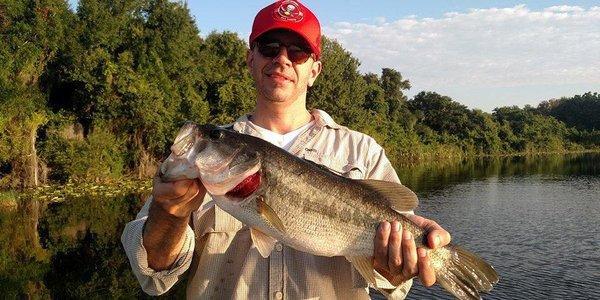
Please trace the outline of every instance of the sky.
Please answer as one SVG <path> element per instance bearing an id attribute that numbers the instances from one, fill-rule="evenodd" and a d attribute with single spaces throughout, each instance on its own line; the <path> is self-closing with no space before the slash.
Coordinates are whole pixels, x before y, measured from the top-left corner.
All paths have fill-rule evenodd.
<path id="1" fill-rule="evenodd" d="M 305 4 L 317 15 L 321 23 L 323 34 L 336 40 L 361 62 L 360 71 L 380 74 L 382 68 L 392 68 L 401 72 L 404 78 L 411 82 L 412 88 L 406 93 L 410 97 L 422 91 L 433 91 L 447 96 L 469 107 L 491 112 L 496 107 L 515 105 L 522 107 L 527 104 L 535 106 L 541 101 L 589 92 L 600 92 L 600 1 L 455 1 L 372 0 L 368 1 L 346 0 L 303 0 Z M 189 1 L 188 5 L 203 37 L 213 31 L 233 31 L 245 40 L 250 32 L 253 18 L 257 11 L 273 1 Z"/>

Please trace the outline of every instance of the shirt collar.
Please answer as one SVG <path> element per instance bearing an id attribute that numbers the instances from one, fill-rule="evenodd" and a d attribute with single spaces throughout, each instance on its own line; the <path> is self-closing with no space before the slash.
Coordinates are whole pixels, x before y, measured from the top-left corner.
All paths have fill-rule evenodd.
<path id="1" fill-rule="evenodd" d="M 324 127 L 325 126 L 334 129 L 340 129 L 341 127 L 340 125 L 335 122 L 331 116 L 324 111 L 317 109 L 312 109 L 311 113 L 315 119 L 315 123 L 318 126 Z"/>
<path id="2" fill-rule="evenodd" d="M 321 127 L 326 127 L 334 129 L 339 129 L 342 127 L 335 122 L 331 116 L 324 111 L 317 109 L 312 109 L 310 113 L 314 118 L 315 121 L 314 126 Z M 233 129 L 238 132 L 246 134 L 250 134 L 255 131 L 249 123 L 250 122 L 249 118 L 250 114 L 246 114 L 239 117 L 233 124 Z"/>

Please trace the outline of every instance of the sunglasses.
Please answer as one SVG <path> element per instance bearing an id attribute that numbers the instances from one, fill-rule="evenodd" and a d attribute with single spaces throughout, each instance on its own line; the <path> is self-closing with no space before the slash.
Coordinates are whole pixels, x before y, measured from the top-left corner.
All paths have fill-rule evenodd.
<path id="1" fill-rule="evenodd" d="M 267 58 L 274 58 L 279 55 L 282 47 L 285 47 L 287 50 L 287 56 L 289 60 L 293 63 L 297 64 L 301 64 L 307 61 L 307 60 L 314 55 L 311 51 L 296 45 L 287 45 L 283 43 L 275 41 L 269 42 L 257 42 L 258 52 L 263 56 Z"/>

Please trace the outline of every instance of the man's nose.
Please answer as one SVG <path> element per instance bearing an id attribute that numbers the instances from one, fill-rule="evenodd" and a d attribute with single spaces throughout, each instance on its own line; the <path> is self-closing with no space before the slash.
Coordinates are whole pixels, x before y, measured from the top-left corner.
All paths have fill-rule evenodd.
<path id="1" fill-rule="evenodd" d="M 282 65 L 292 65 L 292 63 L 288 56 L 287 51 L 287 47 L 282 45 L 282 46 L 279 47 L 279 51 L 277 55 L 273 58 L 273 62 L 276 63 L 278 63 Z"/>

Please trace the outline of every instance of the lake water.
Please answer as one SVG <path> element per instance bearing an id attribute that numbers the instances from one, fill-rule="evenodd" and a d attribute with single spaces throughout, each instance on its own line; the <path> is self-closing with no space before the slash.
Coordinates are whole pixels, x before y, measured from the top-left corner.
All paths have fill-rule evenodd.
<path id="1" fill-rule="evenodd" d="M 600 278 L 600 153 L 583 155 L 522 157 L 468 161 L 457 164 L 423 166 L 398 170 L 402 181 L 419 194 L 420 204 L 417 213 L 435 219 L 452 233 L 454 242 L 480 255 L 493 265 L 500 275 L 500 282 L 491 293 L 483 295 L 485 299 L 599 299 L 600 295 L 597 285 Z M 20 298 L 28 295 L 37 298 L 85 298 L 91 294 L 101 298 L 145 298 L 130 270 L 119 240 L 123 225 L 135 216 L 142 203 L 140 193 L 121 196 L 99 197 L 84 194 L 68 198 L 64 202 L 48 204 L 25 202 L 16 209 L 0 209 L 0 287 L 3 297 Z M 409 299 L 452 299 L 438 287 L 426 289 L 416 282 Z M 166 297 L 181 298 L 184 294 L 184 284 L 180 284 Z"/>
<path id="2" fill-rule="evenodd" d="M 596 155 L 562 157 L 540 157 L 536 159 L 516 158 L 497 164 L 482 164 L 475 174 L 487 174 L 482 176 L 456 178 L 452 183 L 436 186 L 435 180 L 428 185 L 430 189 L 422 193 L 419 213 L 435 218 L 451 232 L 455 242 L 483 257 L 495 267 L 500 276 L 500 282 L 490 294 L 484 295 L 484 299 L 599 299 L 600 267 L 600 157 Z M 409 299 L 452 299 L 439 288 L 425 289 L 417 283 Z"/>

